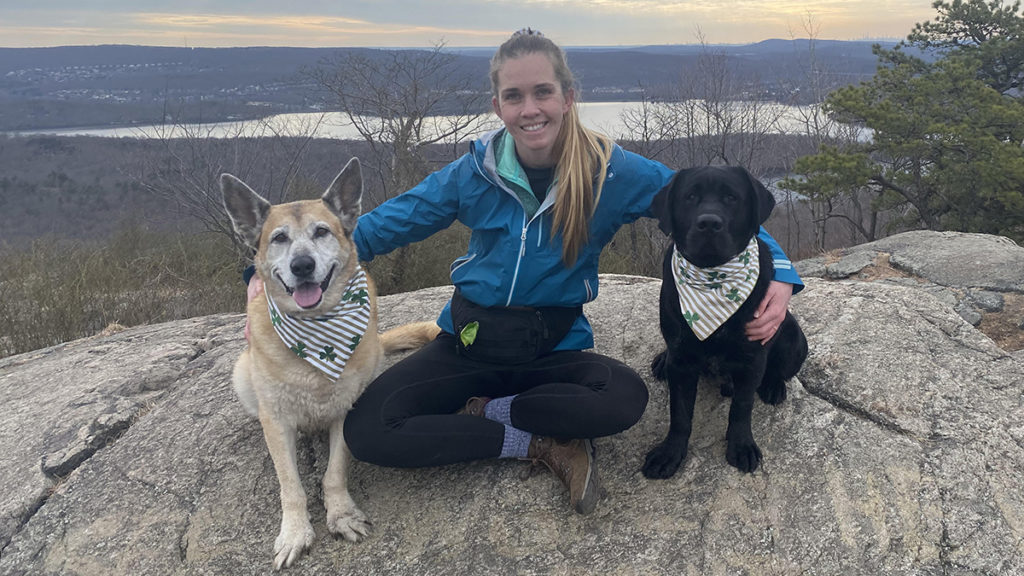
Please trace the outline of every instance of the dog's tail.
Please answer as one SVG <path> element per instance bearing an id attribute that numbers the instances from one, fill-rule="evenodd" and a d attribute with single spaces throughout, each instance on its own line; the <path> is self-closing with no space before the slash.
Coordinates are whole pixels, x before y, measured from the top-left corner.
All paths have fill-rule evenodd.
<path id="1" fill-rule="evenodd" d="M 434 339 L 441 330 L 433 320 L 402 325 L 384 332 L 380 336 L 380 341 L 385 353 L 389 353 L 419 348 Z"/>

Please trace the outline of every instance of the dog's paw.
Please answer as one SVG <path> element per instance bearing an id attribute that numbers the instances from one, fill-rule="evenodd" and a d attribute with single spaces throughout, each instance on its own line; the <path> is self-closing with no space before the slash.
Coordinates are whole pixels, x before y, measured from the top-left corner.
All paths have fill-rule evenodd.
<path id="1" fill-rule="evenodd" d="M 787 397 L 787 389 L 784 381 L 777 384 L 763 384 L 757 388 L 758 395 L 765 404 L 772 405 L 777 405 L 782 403 Z"/>
<path id="2" fill-rule="evenodd" d="M 651 370 L 654 377 L 659 380 L 665 380 L 667 377 L 667 350 L 663 350 L 662 352 L 656 355 L 651 364 Z"/>
<path id="3" fill-rule="evenodd" d="M 647 455 L 645 461 L 642 471 L 645 477 L 652 479 L 668 479 L 676 473 L 686 456 L 687 450 L 685 446 L 681 448 L 663 442 L 650 450 Z"/>
<path id="4" fill-rule="evenodd" d="M 743 441 L 729 442 L 727 445 L 727 462 L 738 469 L 743 472 L 752 472 L 758 468 L 762 459 L 762 454 L 758 446 L 752 439 L 748 441 Z"/>
<path id="5" fill-rule="evenodd" d="M 372 523 L 360 509 L 353 504 L 345 507 L 339 507 L 329 510 L 327 516 L 327 527 L 331 533 L 341 537 L 348 541 L 356 542 L 363 538 L 368 536 L 372 527 Z"/>
<path id="6" fill-rule="evenodd" d="M 315 533 L 309 520 L 292 522 L 282 521 L 281 530 L 275 541 L 274 550 L 275 555 L 274 564 L 276 570 L 291 566 L 302 554 L 305 549 L 311 546 L 315 538 Z"/>

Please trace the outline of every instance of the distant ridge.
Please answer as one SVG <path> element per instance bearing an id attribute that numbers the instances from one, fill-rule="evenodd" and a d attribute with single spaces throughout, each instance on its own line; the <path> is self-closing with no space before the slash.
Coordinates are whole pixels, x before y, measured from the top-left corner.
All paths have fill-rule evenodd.
<path id="1" fill-rule="evenodd" d="M 168 47 L 132 45 L 99 45 L 38 48 L 0 48 L 0 131 L 63 127 L 120 125 L 165 122 L 171 109 L 175 119 L 227 120 L 329 108 L 302 72 L 321 65 L 338 54 L 357 53 L 370 58 L 387 58 L 388 50 L 373 48 L 242 47 L 230 48 Z M 697 68 L 701 55 L 708 51 L 727 57 L 729 73 L 748 85 L 750 97 L 796 103 L 815 91 L 805 89 L 812 64 L 835 87 L 872 77 L 878 62 L 872 51 L 873 41 L 789 40 L 774 39 L 743 45 L 570 46 L 566 48 L 571 66 L 580 81 L 581 96 L 587 101 L 636 100 L 643 94 L 666 93 Z M 479 91 L 488 92 L 487 70 L 493 47 L 449 48 L 460 70 L 480 78 Z"/>

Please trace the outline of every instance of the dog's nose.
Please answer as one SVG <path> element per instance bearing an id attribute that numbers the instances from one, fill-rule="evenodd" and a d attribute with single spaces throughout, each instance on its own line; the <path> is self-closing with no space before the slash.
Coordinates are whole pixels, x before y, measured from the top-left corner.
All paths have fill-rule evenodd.
<path id="1" fill-rule="evenodd" d="M 723 221 L 720 216 L 712 214 L 704 214 L 697 217 L 696 224 L 698 230 L 704 232 L 718 232 L 722 230 L 723 226 Z"/>
<path id="2" fill-rule="evenodd" d="M 315 260 L 309 256 L 298 256 L 291 262 L 290 267 L 292 274 L 299 278 L 309 276 L 314 272 L 316 265 Z"/>

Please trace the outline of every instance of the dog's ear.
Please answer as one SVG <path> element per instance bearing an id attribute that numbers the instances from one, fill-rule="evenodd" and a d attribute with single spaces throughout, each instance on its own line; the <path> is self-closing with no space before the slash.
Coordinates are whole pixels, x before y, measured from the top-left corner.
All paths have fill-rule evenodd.
<path id="1" fill-rule="evenodd" d="M 753 222 L 758 226 L 764 223 L 773 211 L 776 202 L 774 197 L 768 189 L 757 179 L 744 168 L 740 167 L 734 167 L 735 170 L 740 171 L 742 176 L 749 183 L 751 200 L 751 214 Z"/>
<path id="2" fill-rule="evenodd" d="M 763 224 L 770 216 L 776 204 L 775 196 L 757 179 L 747 173 L 756 192 L 758 211 L 758 225 Z"/>
<path id="3" fill-rule="evenodd" d="M 673 176 L 667 184 L 656 194 L 652 200 L 650 211 L 652 216 L 658 220 L 659 228 L 667 235 L 671 236 L 672 230 L 672 190 L 681 176 L 687 170 L 679 170 Z"/>
<path id="4" fill-rule="evenodd" d="M 230 219 L 235 232 L 249 247 L 257 249 L 262 228 L 271 207 L 270 203 L 255 192 L 239 179 L 230 174 L 225 173 L 220 176 L 220 184 L 223 197 L 223 204 Z"/>
<path id="5" fill-rule="evenodd" d="M 360 163 L 357 158 L 352 157 L 321 198 L 328 207 L 339 219 L 346 234 L 351 234 L 361 213 L 361 200 L 363 188 Z"/>

